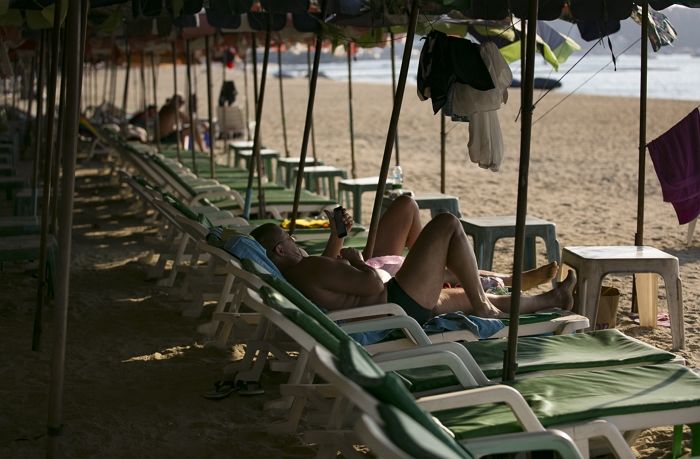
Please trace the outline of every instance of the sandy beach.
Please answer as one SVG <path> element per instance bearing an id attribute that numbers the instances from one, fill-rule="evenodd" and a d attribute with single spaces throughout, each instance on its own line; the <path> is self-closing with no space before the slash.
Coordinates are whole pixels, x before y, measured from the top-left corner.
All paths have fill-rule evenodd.
<path id="1" fill-rule="evenodd" d="M 201 397 L 222 374 L 223 365 L 242 356 L 240 346 L 225 351 L 204 347 L 195 326 L 206 321 L 208 310 L 200 320 L 180 316 L 180 309 L 188 300 L 146 278 L 147 265 L 139 261 L 153 246 L 147 241 L 156 231 L 132 210 L 130 201 L 95 168 L 82 167 L 77 178 L 64 409 L 63 458 L 104 457 L 311 458 L 315 447 L 304 444 L 302 437 L 267 435 L 265 427 L 279 419 L 261 410 L 264 402 L 278 397 L 282 376 L 266 371 L 263 381 L 265 395 L 252 397 L 234 395 L 216 403 Z M 639 102 L 633 99 L 573 95 L 541 119 L 537 119 L 565 97 L 553 91 L 538 104 L 534 113 L 529 181 L 528 213 L 556 223 L 560 245 L 633 245 L 636 226 Z M 47 308 L 41 352 L 30 351 L 33 313 L 36 293 L 35 265 L 7 263 L 0 273 L 0 456 L 10 458 L 44 457 L 52 338 L 51 328 L 52 310 Z M 510 90 L 510 103 L 499 112 L 507 152 L 500 172 L 487 171 L 470 162 L 467 153 L 467 125 L 448 122 L 446 193 L 459 197 L 463 216 L 510 215 L 516 212 L 520 124 L 516 120 L 520 91 Z M 647 154 L 644 242 L 679 257 L 683 290 L 686 348 L 679 352 L 692 368 L 700 368 L 700 234 L 686 247 L 686 227 L 679 227 L 672 205 L 663 202 L 659 183 Z M 412 85 L 407 86 L 399 127 L 401 164 L 405 177 L 405 187 L 417 192 L 440 191 L 439 116 L 433 116 L 429 102 L 419 102 Z M 391 110 L 391 89 L 385 85 L 355 84 L 355 140 L 358 177 L 378 174 Z M 316 97 L 315 136 L 317 157 L 324 162 L 351 170 L 346 83 L 321 79 Z M 621 289 L 618 325 L 624 332 L 667 350 L 671 347 L 670 328 L 641 328 L 628 317 L 631 300 L 631 276 L 608 278 L 607 283 Z M 308 92 L 306 80 L 284 80 L 290 155 L 296 156 L 300 147 Z M 698 102 L 651 99 L 648 104 L 648 140 L 654 139 L 686 115 Z M 265 146 L 283 151 L 277 80 L 268 81 L 262 127 Z M 639 457 L 671 458 L 670 428 L 643 432 L 634 445 Z M 512 241 L 499 242 L 493 269 L 512 271 Z M 373 197 L 365 194 L 363 219 L 368 224 Z M 158 86 L 161 104 L 172 91 L 167 81 Z M 659 312 L 666 312 L 665 291 L 661 282 Z M 243 92 L 242 74 L 237 70 L 234 74 L 239 91 Z M 538 243 L 539 262 L 545 262 L 543 244 Z M 168 75 L 164 67 L 160 74 L 162 82 Z M 200 77 L 200 94 L 205 94 Z"/>

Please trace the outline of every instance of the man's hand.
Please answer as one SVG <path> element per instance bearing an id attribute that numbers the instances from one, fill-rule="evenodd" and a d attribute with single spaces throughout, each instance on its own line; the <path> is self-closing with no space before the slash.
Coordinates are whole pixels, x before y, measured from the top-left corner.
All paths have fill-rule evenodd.
<path id="1" fill-rule="evenodd" d="M 347 233 L 350 234 L 350 231 L 353 226 L 354 222 L 353 218 L 347 210 L 347 209 L 343 208 L 343 221 L 345 225 Z M 330 210 L 324 209 L 324 213 L 325 213 L 330 222 L 330 226 L 331 234 L 337 237 L 337 232 L 334 224 L 333 223 L 333 214 Z"/>

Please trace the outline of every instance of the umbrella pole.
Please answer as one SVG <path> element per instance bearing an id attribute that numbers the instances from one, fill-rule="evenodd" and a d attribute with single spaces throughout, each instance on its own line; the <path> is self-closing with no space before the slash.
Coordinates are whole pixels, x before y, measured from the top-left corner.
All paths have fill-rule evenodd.
<path id="1" fill-rule="evenodd" d="M 254 99 L 253 108 L 255 111 L 255 115 L 257 118 L 257 107 L 259 95 L 258 77 L 257 70 L 257 52 L 256 54 L 257 46 L 257 38 L 255 34 L 256 33 L 252 33 L 252 55 L 253 77 L 253 85 Z"/>
<path id="2" fill-rule="evenodd" d="M 124 87 L 122 103 L 122 108 L 125 118 L 128 119 L 127 112 L 128 114 L 128 105 L 129 85 L 131 65 L 131 54 L 130 50 L 128 37 L 126 37 L 125 40 L 126 66 Z"/>
<path id="3" fill-rule="evenodd" d="M 46 282 L 47 247 L 51 186 L 51 173 L 53 157 L 53 138 L 55 115 L 55 105 L 56 87 L 58 71 L 59 47 L 61 23 L 62 0 L 57 0 L 55 4 L 51 42 L 51 49 L 50 72 L 48 82 L 46 141 L 44 145 L 43 187 L 40 246 L 38 276 L 37 299 L 33 328 L 32 343 L 32 350 L 37 352 L 40 348 L 40 341 L 42 329 L 42 309 L 46 294 L 47 282 Z"/>
<path id="4" fill-rule="evenodd" d="M 396 97 L 396 74 L 395 51 L 395 37 L 394 32 L 390 30 L 390 43 L 392 79 L 392 103 L 395 103 Z M 394 139 L 395 157 L 395 163 L 397 166 L 400 164 L 399 143 L 398 127 L 397 125 Z"/>
<path id="5" fill-rule="evenodd" d="M 263 219 L 266 214 L 264 199 L 264 190 L 262 186 L 262 176 L 263 174 L 262 163 L 260 159 L 261 141 L 261 122 L 263 105 L 264 99 L 271 38 L 271 28 L 272 18 L 270 17 L 267 22 L 263 60 L 263 64 L 259 92 L 256 96 L 256 116 L 253 153 L 250 164 L 244 209 L 244 218 L 249 219 L 250 215 L 252 199 L 252 184 L 254 172 L 257 169 L 258 176 L 257 180 L 258 186 L 259 199 L 258 204 L 259 208 L 258 217 Z M 257 66 L 254 50 L 254 65 Z M 256 83 L 257 85 L 257 76 L 255 76 Z"/>
<path id="6" fill-rule="evenodd" d="M 68 58 L 65 46 L 67 33 L 65 26 L 62 30 L 62 39 L 63 47 L 61 66 L 61 84 L 59 100 L 59 113 L 57 135 L 55 145 L 59 146 L 63 144 L 63 135 L 64 131 L 63 127 L 65 119 L 66 98 L 68 77 L 65 70 Z M 56 190 L 51 196 L 51 224 L 50 233 L 57 236 L 58 230 L 58 190 L 60 178 L 62 155 L 62 149 L 58 147 L 55 151 L 55 159 L 53 163 L 51 181 L 51 189 Z"/>
<path id="7" fill-rule="evenodd" d="M 84 50 L 85 30 L 89 1 L 83 0 L 81 5 L 75 1 L 70 1 L 66 22 L 66 39 L 63 52 L 67 55 L 65 71 L 68 80 L 64 123 L 63 128 L 64 132 L 62 148 L 64 178 L 62 186 L 61 221 L 58 248 L 56 305 L 54 313 L 54 341 L 51 371 L 51 381 L 49 397 L 48 430 L 48 444 L 47 457 L 55 457 L 58 453 L 58 438 L 62 432 L 63 393 L 68 310 L 73 212 L 74 188 L 79 112 L 81 88 L 81 70 Z"/>
<path id="8" fill-rule="evenodd" d="M 249 127 L 250 127 L 249 104 L 248 76 L 247 65 L 247 56 L 244 56 L 243 63 L 244 82 L 245 102 L 245 128 L 248 142 L 251 140 L 251 135 Z M 253 47 L 253 53 L 256 51 Z"/>
<path id="9" fill-rule="evenodd" d="M 351 174 L 353 178 L 357 177 L 355 152 L 354 137 L 354 126 L 353 103 L 352 80 L 352 43 L 348 43 L 347 56 L 348 82 L 348 100 L 349 122 L 350 145 L 351 159 Z"/>
<path id="10" fill-rule="evenodd" d="M 314 122 L 312 113 L 311 124 L 311 132 L 310 130 L 311 135 L 312 155 L 316 163 L 317 161 L 317 156 L 315 136 Z M 307 73 L 310 82 L 312 70 L 311 67 L 312 66 L 311 61 L 311 46 L 310 43 L 307 47 Z"/>
<path id="11" fill-rule="evenodd" d="M 41 162 L 40 153 L 42 150 L 42 142 L 43 136 L 41 135 L 44 115 L 43 110 L 44 74 L 44 65 L 46 58 L 45 54 L 46 44 L 46 31 L 41 32 L 39 53 L 37 59 L 37 88 L 36 97 L 37 101 L 36 105 L 37 107 L 35 123 L 35 146 L 32 180 L 32 215 L 37 216 L 38 201 L 39 171 Z"/>
<path id="12" fill-rule="evenodd" d="M 521 123 L 521 139 L 516 224 L 512 288 L 511 299 L 510 322 L 507 351 L 504 362 L 503 381 L 514 381 L 517 368 L 516 358 L 517 354 L 518 329 L 524 252 L 525 232 L 525 227 L 527 212 L 528 182 L 533 103 L 533 90 L 538 2 L 537 0 L 529 0 L 528 7 L 526 66 L 525 78 L 521 86 L 524 92 Z"/>
<path id="13" fill-rule="evenodd" d="M 441 109 L 440 118 L 440 184 L 440 192 L 444 194 L 446 187 L 446 122 L 446 118 L 444 113 Z"/>
<path id="14" fill-rule="evenodd" d="M 161 150 L 160 137 L 160 131 L 159 118 L 157 112 L 158 103 L 157 94 L 157 69 L 155 59 L 155 52 L 151 50 L 150 56 L 153 96 L 154 105 L 156 108 L 156 114 L 154 118 L 154 138 L 158 152 L 162 151 Z"/>
<path id="15" fill-rule="evenodd" d="M 176 128 L 176 156 L 179 163 L 181 160 L 181 138 L 180 115 L 179 107 L 175 110 Z M 177 83 L 178 78 L 177 71 L 177 61 L 176 44 L 174 40 L 171 44 L 171 49 L 173 64 L 173 82 L 174 92 L 173 96 L 178 94 L 178 87 Z"/>
<path id="16" fill-rule="evenodd" d="M 196 126 L 195 127 L 194 112 L 192 102 L 192 84 L 191 63 L 190 40 L 186 39 L 185 42 L 186 62 L 187 72 L 187 99 L 189 122 L 189 129 L 190 133 L 189 138 L 189 146 L 192 162 L 192 172 L 196 175 L 198 175 L 195 153 L 195 142 L 194 138 Z"/>
<path id="17" fill-rule="evenodd" d="M 142 49 L 140 55 L 140 67 L 141 87 L 143 88 L 142 101 L 142 108 L 144 112 L 144 117 L 145 127 L 147 135 L 146 134 L 147 141 L 149 137 L 148 135 L 149 117 L 147 107 L 148 106 L 147 91 L 147 86 L 145 72 L 145 51 L 146 50 Z"/>
<path id="18" fill-rule="evenodd" d="M 284 146 L 285 152 L 285 156 L 288 157 L 290 156 L 288 145 L 288 140 L 286 120 L 284 100 L 283 75 L 282 74 L 282 59 L 281 55 L 282 51 L 282 44 L 280 39 L 277 48 L 278 77 L 280 100 L 281 119 L 282 125 Z"/>
<path id="19" fill-rule="evenodd" d="M 380 211 L 395 139 L 405 89 L 413 42 L 416 28 L 418 12 L 418 0 L 412 0 L 410 18 L 408 26 L 404 49 L 394 102 L 387 135 L 383 157 L 380 170 L 377 189 L 373 206 L 372 214 L 367 244 L 364 251 L 365 259 L 368 259 L 373 251 L 376 238 L 376 234 L 380 216 Z"/>
<path id="20" fill-rule="evenodd" d="M 104 72 L 102 86 L 102 104 L 108 103 L 108 84 L 109 78 L 110 68 L 106 59 L 103 62 L 103 70 Z M 97 89 L 95 89 L 95 93 L 97 94 Z M 142 53 L 142 59 L 143 57 L 143 51 Z M 142 66 L 144 65 L 142 60 Z"/>
<path id="21" fill-rule="evenodd" d="M 294 200 L 289 230 L 289 234 L 293 234 L 296 228 L 296 220 L 298 217 L 298 212 L 301 194 L 302 184 L 310 134 L 313 128 L 313 113 L 319 69 L 322 40 L 321 34 L 317 33 L 315 41 L 315 48 L 313 60 L 313 66 L 310 73 L 309 92 L 304 129 L 296 180 Z M 321 16 L 324 16 L 327 1 L 323 0 Z"/>
<path id="22" fill-rule="evenodd" d="M 208 117 L 209 146 L 210 158 L 210 177 L 215 179 L 216 175 L 215 171 L 214 144 L 213 113 L 212 102 L 212 89 L 211 66 L 210 41 L 209 35 L 205 35 L 206 68 L 207 99 Z"/>
<path id="23" fill-rule="evenodd" d="M 645 198 L 644 194 L 645 184 L 646 150 L 647 87 L 648 65 L 648 26 L 649 22 L 648 13 L 649 8 L 648 1 L 644 0 L 642 6 L 641 45 L 640 99 L 639 134 L 638 186 L 637 197 L 637 224 L 635 238 L 635 245 L 643 245 L 644 235 L 644 204 Z"/>
<path id="24" fill-rule="evenodd" d="M 227 116 L 225 108 L 224 109 L 225 105 L 221 99 L 221 92 L 218 106 L 222 107 L 221 112 L 222 119 L 220 123 L 221 125 L 220 132 L 221 138 L 223 145 L 223 152 L 228 155 L 228 135 L 226 131 L 227 125 Z M 224 51 L 222 59 L 222 88 L 226 81 L 226 72 L 228 60 L 228 53 Z"/>

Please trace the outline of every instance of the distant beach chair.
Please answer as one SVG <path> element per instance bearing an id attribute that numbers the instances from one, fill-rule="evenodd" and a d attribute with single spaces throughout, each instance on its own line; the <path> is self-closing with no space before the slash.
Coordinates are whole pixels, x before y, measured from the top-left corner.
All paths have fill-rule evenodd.
<path id="1" fill-rule="evenodd" d="M 245 136 L 246 130 L 245 122 L 241 108 L 235 105 L 231 105 L 229 106 L 221 106 L 217 107 L 217 119 L 220 127 L 221 137 L 228 139 L 235 139 Z"/>

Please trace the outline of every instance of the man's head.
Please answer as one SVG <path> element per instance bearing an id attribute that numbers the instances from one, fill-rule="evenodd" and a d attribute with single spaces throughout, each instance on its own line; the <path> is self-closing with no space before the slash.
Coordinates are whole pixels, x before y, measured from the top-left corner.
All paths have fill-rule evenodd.
<path id="1" fill-rule="evenodd" d="M 184 104 L 184 100 L 183 96 L 179 94 L 175 94 L 168 102 L 175 107 L 178 108 L 182 107 Z"/>
<path id="2" fill-rule="evenodd" d="M 299 261 L 308 254 L 297 246 L 293 237 L 276 224 L 272 223 L 267 223 L 256 228 L 249 234 L 253 237 L 265 248 L 268 257 L 277 267 L 282 268 L 291 262 L 295 263 Z"/>

